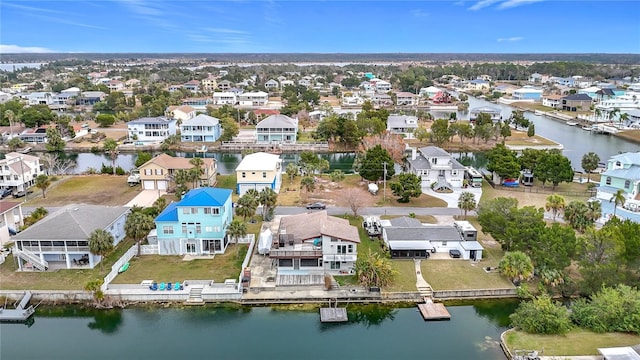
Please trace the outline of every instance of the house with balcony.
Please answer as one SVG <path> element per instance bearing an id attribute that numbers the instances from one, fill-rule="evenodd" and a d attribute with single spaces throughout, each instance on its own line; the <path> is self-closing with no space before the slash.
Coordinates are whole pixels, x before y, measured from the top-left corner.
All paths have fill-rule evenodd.
<path id="1" fill-rule="evenodd" d="M 26 129 L 21 133 L 18 136 L 23 142 L 31 144 L 43 144 L 47 142 L 46 126 L 42 126 L 37 128 L 30 128 Z"/>
<path id="2" fill-rule="evenodd" d="M 61 92 L 53 95 L 51 103 L 49 104 L 49 108 L 53 110 L 65 110 L 74 106 L 76 101 L 77 95 L 71 92 Z"/>
<path id="3" fill-rule="evenodd" d="M 64 269 L 82 269 L 93 268 L 102 260 L 101 256 L 92 253 L 89 248 L 89 240 L 90 234 L 99 229 L 105 230 L 113 236 L 115 246 L 125 238 L 125 222 L 131 208 L 125 207 L 113 207 L 97 205 L 79 204 L 72 204 L 60 208 L 11 238 L 15 245 L 13 249 L 20 271 L 42 271 Z"/>
<path id="4" fill-rule="evenodd" d="M 107 88 L 111 91 L 122 91 L 126 87 L 124 82 L 123 82 L 119 80 L 111 80 L 106 83 Z"/>
<path id="5" fill-rule="evenodd" d="M 356 227 L 349 224 L 348 220 L 330 216 L 324 211 L 285 216 L 281 219 L 277 235 L 273 236 L 271 249 L 269 251 L 269 256 L 277 266 L 280 275 L 289 271 L 321 274 L 328 273 L 337 275 L 354 273 L 354 268 L 357 258 L 357 247 L 360 242 L 358 231 Z"/>
<path id="6" fill-rule="evenodd" d="M 389 115 L 387 122 L 387 131 L 392 133 L 401 135 L 408 139 L 413 139 L 414 132 L 418 127 L 418 119 L 416 116 L 400 115 Z"/>
<path id="7" fill-rule="evenodd" d="M 374 106 L 379 107 L 388 107 L 393 106 L 393 102 L 392 98 L 389 94 L 383 93 L 376 93 L 371 96 L 371 101 Z"/>
<path id="8" fill-rule="evenodd" d="M 488 114 L 491 118 L 494 123 L 499 121 L 502 119 L 501 110 L 502 109 L 489 106 L 483 106 L 479 107 L 470 109 L 470 121 L 474 123 L 478 116 L 478 115 L 483 114 Z"/>
<path id="9" fill-rule="evenodd" d="M 217 81 L 215 77 L 211 75 L 208 76 L 208 77 L 202 80 L 200 84 L 202 89 L 207 92 L 212 92 L 216 90 L 217 88 Z"/>
<path id="10" fill-rule="evenodd" d="M 256 126 L 256 143 L 296 143 L 298 128 L 298 119 L 294 119 L 282 114 L 278 114 L 276 115 L 272 115 L 259 122 Z"/>
<path id="11" fill-rule="evenodd" d="M 592 98 L 588 95 L 584 93 L 577 93 L 566 96 L 561 99 L 562 110 L 567 111 L 589 111 L 591 106 L 593 102 Z"/>
<path id="12" fill-rule="evenodd" d="M 204 97 L 200 97 L 196 98 L 192 97 L 191 98 L 187 98 L 183 99 L 182 104 L 190 106 L 197 110 L 205 111 L 210 104 L 214 101 L 210 98 Z"/>
<path id="13" fill-rule="evenodd" d="M 190 163 L 190 159 L 182 157 L 173 157 L 163 153 L 153 158 L 139 167 L 140 182 L 143 190 L 154 190 L 167 191 L 172 183 L 178 170 L 190 170 L 195 166 Z M 216 183 L 217 165 L 215 159 L 211 158 L 202 158 L 203 164 L 201 168 L 201 174 L 199 180 L 199 186 L 212 186 Z"/>
<path id="14" fill-rule="evenodd" d="M 278 194 L 282 183 L 282 160 L 278 155 L 261 152 L 256 153 L 250 154 L 245 156 L 236 168 L 236 175 L 237 183 L 236 192 L 241 196 L 245 194 L 247 190 L 254 189 L 259 192 L 263 189 L 268 187 L 272 189 Z"/>
<path id="15" fill-rule="evenodd" d="M 245 107 L 262 107 L 267 105 L 268 101 L 268 93 L 260 91 L 255 92 L 249 92 L 238 95 L 238 105 Z"/>
<path id="16" fill-rule="evenodd" d="M 223 91 L 223 92 L 228 91 L 232 88 L 234 84 L 231 82 L 227 80 L 223 80 L 219 82 L 218 82 L 217 86 L 218 90 Z"/>
<path id="17" fill-rule="evenodd" d="M 0 187 L 3 189 L 12 189 L 14 193 L 21 191 L 26 190 L 35 184 L 35 180 L 39 175 L 44 174 L 44 168 L 41 164 L 39 158 L 31 155 L 14 152 L 5 154 L 5 158 L 0 160 Z"/>
<path id="18" fill-rule="evenodd" d="M 473 79 L 475 80 L 471 80 L 466 83 L 465 88 L 466 90 L 475 91 L 481 91 L 488 90 L 490 86 L 490 82 L 482 79 Z"/>
<path id="19" fill-rule="evenodd" d="M 397 106 L 414 106 L 418 105 L 418 96 L 412 93 L 408 92 L 397 92 L 396 95 L 396 102 Z"/>
<path id="20" fill-rule="evenodd" d="M 200 81 L 196 80 L 191 80 L 187 82 L 182 86 L 182 87 L 187 90 L 192 92 L 195 93 L 200 91 Z"/>
<path id="21" fill-rule="evenodd" d="M 521 88 L 514 91 L 512 95 L 512 99 L 518 101 L 540 101 L 544 90 L 539 89 L 529 86 L 525 86 Z"/>
<path id="22" fill-rule="evenodd" d="M 411 154 L 407 161 L 408 172 L 415 174 L 421 179 L 423 187 L 430 187 L 434 190 L 444 190 L 462 187 L 465 173 L 465 167 L 444 150 L 435 146 L 429 146 L 418 149 L 412 147 Z"/>
<path id="23" fill-rule="evenodd" d="M 542 97 L 542 105 L 548 107 L 550 107 L 556 109 L 561 108 L 561 99 L 564 97 L 561 95 L 547 95 Z"/>
<path id="24" fill-rule="evenodd" d="M 220 138 L 222 130 L 221 129 L 221 125 L 219 119 L 204 114 L 200 114 L 190 119 L 184 120 L 180 126 L 181 141 L 186 142 L 215 142 Z"/>
<path id="25" fill-rule="evenodd" d="M 27 96 L 28 104 L 28 105 L 32 106 L 33 105 L 48 105 L 52 104 L 53 100 L 54 94 L 50 92 L 33 92 Z"/>
<path id="26" fill-rule="evenodd" d="M 91 106 L 98 102 L 102 101 L 106 98 L 106 94 L 104 92 L 100 91 L 83 91 L 78 99 L 78 105 Z"/>
<path id="27" fill-rule="evenodd" d="M 377 79 L 371 80 L 372 85 L 374 83 L 375 91 L 380 92 L 389 92 L 391 89 L 391 83 L 387 81 Z"/>
<path id="28" fill-rule="evenodd" d="M 280 86 L 279 82 L 273 79 L 271 79 L 265 82 L 265 88 L 268 90 L 266 91 L 271 91 L 271 92 L 279 90 Z"/>
<path id="29" fill-rule="evenodd" d="M 170 137 L 168 136 L 176 135 L 176 119 L 168 119 L 164 117 L 145 117 L 130 121 L 127 123 L 128 135 L 128 139 L 143 143 L 159 143 Z"/>
<path id="30" fill-rule="evenodd" d="M 235 105 L 237 101 L 237 95 L 233 92 L 214 92 L 212 96 L 213 101 L 213 105 Z"/>
<path id="31" fill-rule="evenodd" d="M 20 227 L 24 225 L 24 217 L 22 209 L 22 202 L 12 201 L 0 201 L 0 248 L 12 240 L 10 236 L 15 235 Z"/>
<path id="32" fill-rule="evenodd" d="M 233 216 L 232 199 L 232 190 L 208 187 L 189 190 L 180 201 L 169 204 L 155 219 L 158 249 L 159 255 L 191 255 L 200 256 L 205 255 L 224 254 L 229 243 L 229 239 L 226 233 Z"/>
<path id="33" fill-rule="evenodd" d="M 597 189 L 597 198 L 606 201 L 610 201 L 618 190 L 622 190 L 626 199 L 625 206 L 635 211 L 640 211 L 640 152 L 628 152 L 613 156 L 607 161 L 607 166 L 605 171 L 601 173 L 600 185 Z"/>
<path id="34" fill-rule="evenodd" d="M 182 105 L 180 106 L 168 106 L 165 111 L 165 115 L 167 118 L 174 119 L 182 121 L 185 121 L 192 118 L 196 116 L 196 110 L 192 107 L 188 105 Z"/>

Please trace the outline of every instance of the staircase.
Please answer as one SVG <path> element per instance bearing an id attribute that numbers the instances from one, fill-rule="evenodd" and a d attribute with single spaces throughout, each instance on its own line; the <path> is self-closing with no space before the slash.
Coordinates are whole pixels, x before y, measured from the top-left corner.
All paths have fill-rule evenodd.
<path id="1" fill-rule="evenodd" d="M 203 287 L 204 286 L 192 285 L 190 288 L 189 296 L 186 302 L 188 304 L 204 304 L 204 301 L 202 297 Z"/>
<path id="2" fill-rule="evenodd" d="M 35 268 L 41 271 L 46 271 L 49 266 L 47 261 L 43 260 L 36 254 L 28 250 L 21 250 L 15 249 L 14 251 L 16 256 L 20 259 L 32 264 L 34 268 Z"/>
<path id="3" fill-rule="evenodd" d="M 431 286 L 427 285 L 420 285 L 418 286 L 417 287 L 418 291 L 421 297 L 426 298 L 432 298 L 433 294 L 433 290 L 432 290 Z"/>
<path id="4" fill-rule="evenodd" d="M 433 187 L 434 192 L 435 191 L 446 190 L 452 190 L 452 186 L 447 181 L 445 177 L 446 176 L 439 175 L 436 183 Z"/>

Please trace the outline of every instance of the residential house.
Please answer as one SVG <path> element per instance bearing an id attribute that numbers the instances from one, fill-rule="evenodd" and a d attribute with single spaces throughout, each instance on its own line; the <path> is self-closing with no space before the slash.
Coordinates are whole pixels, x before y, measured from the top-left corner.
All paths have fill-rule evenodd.
<path id="1" fill-rule="evenodd" d="M 122 91 L 124 88 L 125 90 L 125 83 L 119 80 L 111 80 L 107 82 L 106 85 L 110 91 Z"/>
<path id="2" fill-rule="evenodd" d="M 572 77 L 565 77 L 567 78 L 561 77 L 551 77 L 550 80 L 551 81 L 557 84 L 570 87 L 574 87 L 575 83 L 575 79 Z"/>
<path id="3" fill-rule="evenodd" d="M 49 104 L 49 108 L 53 110 L 61 110 L 63 111 L 69 108 L 74 107 L 77 95 L 73 93 L 67 92 L 61 92 L 61 93 L 53 95 L 51 103 Z"/>
<path id="4" fill-rule="evenodd" d="M 204 255 L 223 254 L 226 250 L 229 242 L 229 238 L 226 233 L 229 225 L 232 221 L 233 212 L 232 203 L 232 191 L 228 189 L 206 187 L 191 190 L 184 195 L 180 201 L 169 204 L 155 219 L 157 238 L 158 251 L 160 255 L 194 255 L 199 256 Z"/>
<path id="5" fill-rule="evenodd" d="M 414 106 L 418 105 L 418 96 L 412 93 L 408 92 L 397 92 L 396 95 L 396 102 L 397 106 Z"/>
<path id="6" fill-rule="evenodd" d="M 237 101 L 237 95 L 233 92 L 214 92 L 212 96 L 213 100 L 213 105 L 235 105 Z"/>
<path id="7" fill-rule="evenodd" d="M 347 92 L 345 92 L 342 97 L 342 105 L 345 106 L 360 106 L 364 103 L 364 99 L 357 93 Z"/>
<path id="8" fill-rule="evenodd" d="M 437 94 L 442 91 L 441 89 L 433 86 L 430 86 L 426 88 L 421 88 L 419 91 L 420 96 L 423 96 L 428 98 L 432 98 Z"/>
<path id="9" fill-rule="evenodd" d="M 194 93 L 199 92 L 200 90 L 200 81 L 196 80 L 191 80 L 183 84 L 183 88 Z"/>
<path id="10" fill-rule="evenodd" d="M 219 119 L 204 114 L 200 114 L 193 118 L 183 121 L 180 127 L 181 141 L 186 142 L 214 142 L 218 140 L 221 134 L 221 125 Z"/>
<path id="11" fill-rule="evenodd" d="M 249 92 L 238 95 L 238 102 L 239 106 L 250 107 L 262 107 L 267 105 L 268 101 L 268 95 L 266 92 L 259 91 L 255 92 Z"/>
<path id="12" fill-rule="evenodd" d="M 396 134 L 402 135 L 408 139 L 414 139 L 413 133 L 418 127 L 418 119 L 416 116 L 400 115 L 390 115 L 387 120 L 387 131 Z"/>
<path id="13" fill-rule="evenodd" d="M 283 89 L 288 86 L 295 86 L 295 82 L 293 80 L 283 79 L 285 80 L 281 80 L 280 83 L 281 88 Z"/>
<path id="14" fill-rule="evenodd" d="M 510 96 L 514 94 L 512 93 L 519 88 L 518 87 L 511 84 L 497 84 L 494 89 L 495 90 L 492 91 L 501 93 L 501 94 Z"/>
<path id="15" fill-rule="evenodd" d="M 172 84 L 174 85 L 169 85 L 167 89 L 170 92 L 175 92 L 181 89 L 182 89 L 183 85 L 177 84 Z"/>
<path id="16" fill-rule="evenodd" d="M 137 79 L 133 78 L 135 79 L 130 79 L 125 81 L 125 86 L 128 88 L 135 88 L 141 85 L 141 81 L 138 79 Z"/>
<path id="17" fill-rule="evenodd" d="M 230 81 L 226 80 L 219 81 L 217 86 L 218 90 L 225 92 L 225 91 L 229 91 L 230 89 L 233 85 Z"/>
<path id="18" fill-rule="evenodd" d="M 312 84 L 313 79 L 307 76 L 306 76 L 297 81 L 299 86 L 310 87 Z"/>
<path id="19" fill-rule="evenodd" d="M 547 95 L 542 97 L 542 104 L 543 106 L 550 107 L 556 109 L 561 108 L 561 99 L 565 96 L 559 95 Z"/>
<path id="20" fill-rule="evenodd" d="M 36 105 L 48 105 L 52 104 L 54 94 L 50 92 L 33 92 L 27 96 L 28 104 L 29 105 L 31 106 Z"/>
<path id="21" fill-rule="evenodd" d="M 196 110 L 192 107 L 188 105 L 182 105 L 180 106 L 169 106 L 165 111 L 165 115 L 167 118 L 174 119 L 182 121 L 185 121 L 192 118 L 196 116 Z"/>
<path id="22" fill-rule="evenodd" d="M 614 347 L 606 348 L 599 348 L 597 349 L 601 356 L 602 360 L 640 360 L 640 344 L 633 346 Z"/>
<path id="23" fill-rule="evenodd" d="M 265 119 L 263 118 L 273 115 L 279 115 L 280 111 L 277 109 L 263 108 L 265 109 L 257 109 L 253 110 L 253 113 L 257 116 L 255 117 L 259 120 Z"/>
<path id="24" fill-rule="evenodd" d="M 601 173 L 600 185 L 597 189 L 597 198 L 607 201 L 611 200 L 618 190 L 622 190 L 627 201 L 625 206 L 630 207 L 634 204 L 634 210 L 640 210 L 640 152 L 628 152 L 613 156 L 608 160 L 606 170 Z"/>
<path id="25" fill-rule="evenodd" d="M 602 90 L 600 87 L 593 86 L 589 86 L 591 87 L 582 88 L 576 91 L 577 94 L 584 94 L 588 95 L 591 99 L 595 99 L 597 97 L 597 93 Z"/>
<path id="26" fill-rule="evenodd" d="M 42 126 L 37 128 L 32 128 L 24 130 L 23 132 L 19 134 L 19 137 L 23 142 L 31 144 L 43 144 L 47 142 L 46 126 Z"/>
<path id="27" fill-rule="evenodd" d="M 35 180 L 39 175 L 44 174 L 44 170 L 39 158 L 31 155 L 14 152 L 6 153 L 4 159 L 0 160 L 0 187 L 4 189 L 8 188 L 13 189 L 14 192 L 22 191 L 27 189 L 35 184 Z"/>
<path id="28" fill-rule="evenodd" d="M 259 122 L 256 126 L 256 143 L 296 143 L 298 128 L 298 119 L 293 119 L 285 115 L 279 114 L 277 115 L 272 115 Z"/>
<path id="29" fill-rule="evenodd" d="M 548 75 L 536 73 L 532 73 L 534 74 L 531 74 L 528 81 L 535 84 L 544 84 L 550 80 L 550 76 Z"/>
<path id="30" fill-rule="evenodd" d="M 210 98 L 204 97 L 195 98 L 191 97 L 193 98 L 187 98 L 183 99 L 182 104 L 184 105 L 188 105 L 192 107 L 198 111 L 198 110 L 203 111 L 205 111 L 210 104 L 214 101 Z"/>
<path id="31" fill-rule="evenodd" d="M 36 269 L 41 271 L 62 269 L 85 268 L 92 268 L 101 261 L 101 256 L 91 253 L 88 239 L 95 230 L 102 229 L 113 235 L 115 245 L 125 238 L 125 222 L 131 208 L 125 207 L 111 207 L 98 205 L 78 204 L 72 204 L 60 208 L 11 238 L 15 242 L 14 254 L 18 260 L 18 266 L 20 270 L 32 270 Z"/>
<path id="32" fill-rule="evenodd" d="M 389 81 L 379 80 L 379 79 L 375 81 L 375 90 L 378 92 L 389 92 L 391 89 L 391 83 L 387 82 Z M 374 81 L 372 80 L 371 82 L 373 83 Z"/>
<path id="33" fill-rule="evenodd" d="M 477 119 L 478 115 L 482 113 L 487 114 L 491 116 L 491 119 L 494 123 L 499 121 L 502 119 L 501 110 L 500 108 L 497 108 L 489 106 L 482 106 L 480 107 L 474 108 L 469 111 L 470 113 L 470 121 L 473 122 Z"/>
<path id="34" fill-rule="evenodd" d="M 162 153 L 143 164 L 138 169 L 143 190 L 168 190 L 171 184 L 171 181 L 175 179 L 175 175 L 178 170 L 191 170 L 194 166 L 190 163 L 190 159 L 182 157 L 175 157 Z M 215 159 L 211 158 L 203 158 L 202 172 L 200 178 L 200 186 L 213 186 L 216 182 L 216 177 L 217 169 Z"/>
<path id="35" fill-rule="evenodd" d="M 91 106 L 98 102 L 102 101 L 106 98 L 106 94 L 104 92 L 100 91 L 83 91 L 78 99 L 78 105 L 89 105 Z"/>
<path id="36" fill-rule="evenodd" d="M 18 232 L 16 230 L 20 228 L 24 225 L 24 218 L 22 208 L 22 202 L 10 201 L 0 201 L 0 248 L 12 240 L 9 236 L 14 235 Z"/>
<path id="37" fill-rule="evenodd" d="M 127 122 L 128 136 L 129 139 L 144 143 L 154 143 L 161 142 L 168 138 L 169 136 L 176 135 L 176 119 L 168 119 L 164 117 L 144 117 Z"/>
<path id="38" fill-rule="evenodd" d="M 476 261 L 481 259 L 483 248 L 477 240 L 477 231 L 468 221 L 455 221 L 453 225 L 444 225 L 422 224 L 418 220 L 407 217 L 402 217 L 382 221 L 382 239 L 390 250 L 391 257 L 395 259 L 428 258 L 433 253 L 447 253 L 451 250 L 459 250 L 461 258 Z"/>
<path id="39" fill-rule="evenodd" d="M 562 110 L 567 111 L 589 111 L 591 106 L 593 102 L 592 98 L 588 95 L 583 93 L 577 93 L 566 96 L 561 99 Z"/>
<path id="40" fill-rule="evenodd" d="M 393 105 L 393 101 L 391 96 L 389 94 L 383 93 L 376 93 L 371 96 L 371 101 L 375 106 L 380 107 L 388 107 Z"/>
<path id="41" fill-rule="evenodd" d="M 488 81 L 480 79 L 474 79 L 476 80 L 471 80 L 466 83 L 465 88 L 466 90 L 477 91 L 481 91 L 488 90 L 490 86 L 490 84 Z"/>
<path id="42" fill-rule="evenodd" d="M 435 190 L 443 189 L 462 188 L 465 171 L 465 167 L 461 164 L 448 153 L 439 147 L 432 146 L 428 146 L 419 149 L 413 148 L 410 156 L 407 160 L 408 172 L 415 174 L 421 179 L 423 187 L 430 186 Z"/>
<path id="43" fill-rule="evenodd" d="M 280 88 L 280 85 L 277 80 L 271 79 L 265 82 L 265 88 L 269 91 L 271 92 L 276 91 Z"/>
<path id="44" fill-rule="evenodd" d="M 282 160 L 278 155 L 261 152 L 250 154 L 245 156 L 236 168 L 236 175 L 237 183 L 236 192 L 241 196 L 245 194 L 247 190 L 252 189 L 259 191 L 268 187 L 278 193 L 282 182 Z"/>
<path id="45" fill-rule="evenodd" d="M 345 274 L 353 274 L 357 256 L 357 246 L 360 242 L 358 230 L 345 219 L 329 216 L 325 210 L 316 212 L 285 216 L 281 219 L 277 235 L 273 237 L 271 248 L 269 252 L 269 257 L 274 260 L 280 274 L 286 273 L 286 271 L 302 271 L 320 274 L 328 273 L 336 275 Z"/>
<path id="46" fill-rule="evenodd" d="M 536 101 L 540 100 L 542 96 L 543 90 L 539 89 L 529 86 L 525 86 L 521 88 L 514 91 L 512 95 L 513 100 Z"/>
<path id="47" fill-rule="evenodd" d="M 209 75 L 209 76 L 201 81 L 201 88 L 205 91 L 210 93 L 216 90 L 218 86 L 217 81 L 215 77 L 211 75 Z"/>

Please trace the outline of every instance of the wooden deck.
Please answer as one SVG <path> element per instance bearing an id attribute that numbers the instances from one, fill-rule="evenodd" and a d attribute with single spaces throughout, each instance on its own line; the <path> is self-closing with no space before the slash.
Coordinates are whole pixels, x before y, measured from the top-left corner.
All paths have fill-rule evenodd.
<path id="1" fill-rule="evenodd" d="M 324 285 L 324 275 L 320 274 L 316 275 L 305 275 L 283 274 L 278 274 L 276 281 L 276 286 L 294 286 L 317 285 Z"/>
<path id="2" fill-rule="evenodd" d="M 418 305 L 419 310 L 425 321 L 430 320 L 449 320 L 451 317 L 449 313 L 444 304 L 440 303 L 426 302 L 426 303 Z"/>
<path id="3" fill-rule="evenodd" d="M 346 308 L 330 307 L 332 308 L 320 308 L 320 318 L 321 322 L 347 322 L 348 318 Z"/>

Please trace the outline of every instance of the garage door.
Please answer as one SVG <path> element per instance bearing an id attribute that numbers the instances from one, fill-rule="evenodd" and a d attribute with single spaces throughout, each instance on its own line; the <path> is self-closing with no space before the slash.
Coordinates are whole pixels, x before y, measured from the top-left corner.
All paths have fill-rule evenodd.
<path id="1" fill-rule="evenodd" d="M 154 181 L 152 180 L 147 180 L 143 181 L 143 189 L 147 190 L 151 190 L 155 189 Z"/>
<path id="2" fill-rule="evenodd" d="M 161 190 L 166 190 L 167 188 L 167 182 L 165 181 L 158 181 L 158 189 Z"/>
<path id="3" fill-rule="evenodd" d="M 245 192 L 250 189 L 254 189 L 255 187 L 255 185 L 253 184 L 240 184 L 239 187 L 239 194 L 240 196 L 244 195 Z"/>
<path id="4" fill-rule="evenodd" d="M 257 184 L 256 186 L 256 190 L 259 192 L 263 190 L 265 188 L 267 188 L 271 186 L 268 184 Z"/>

